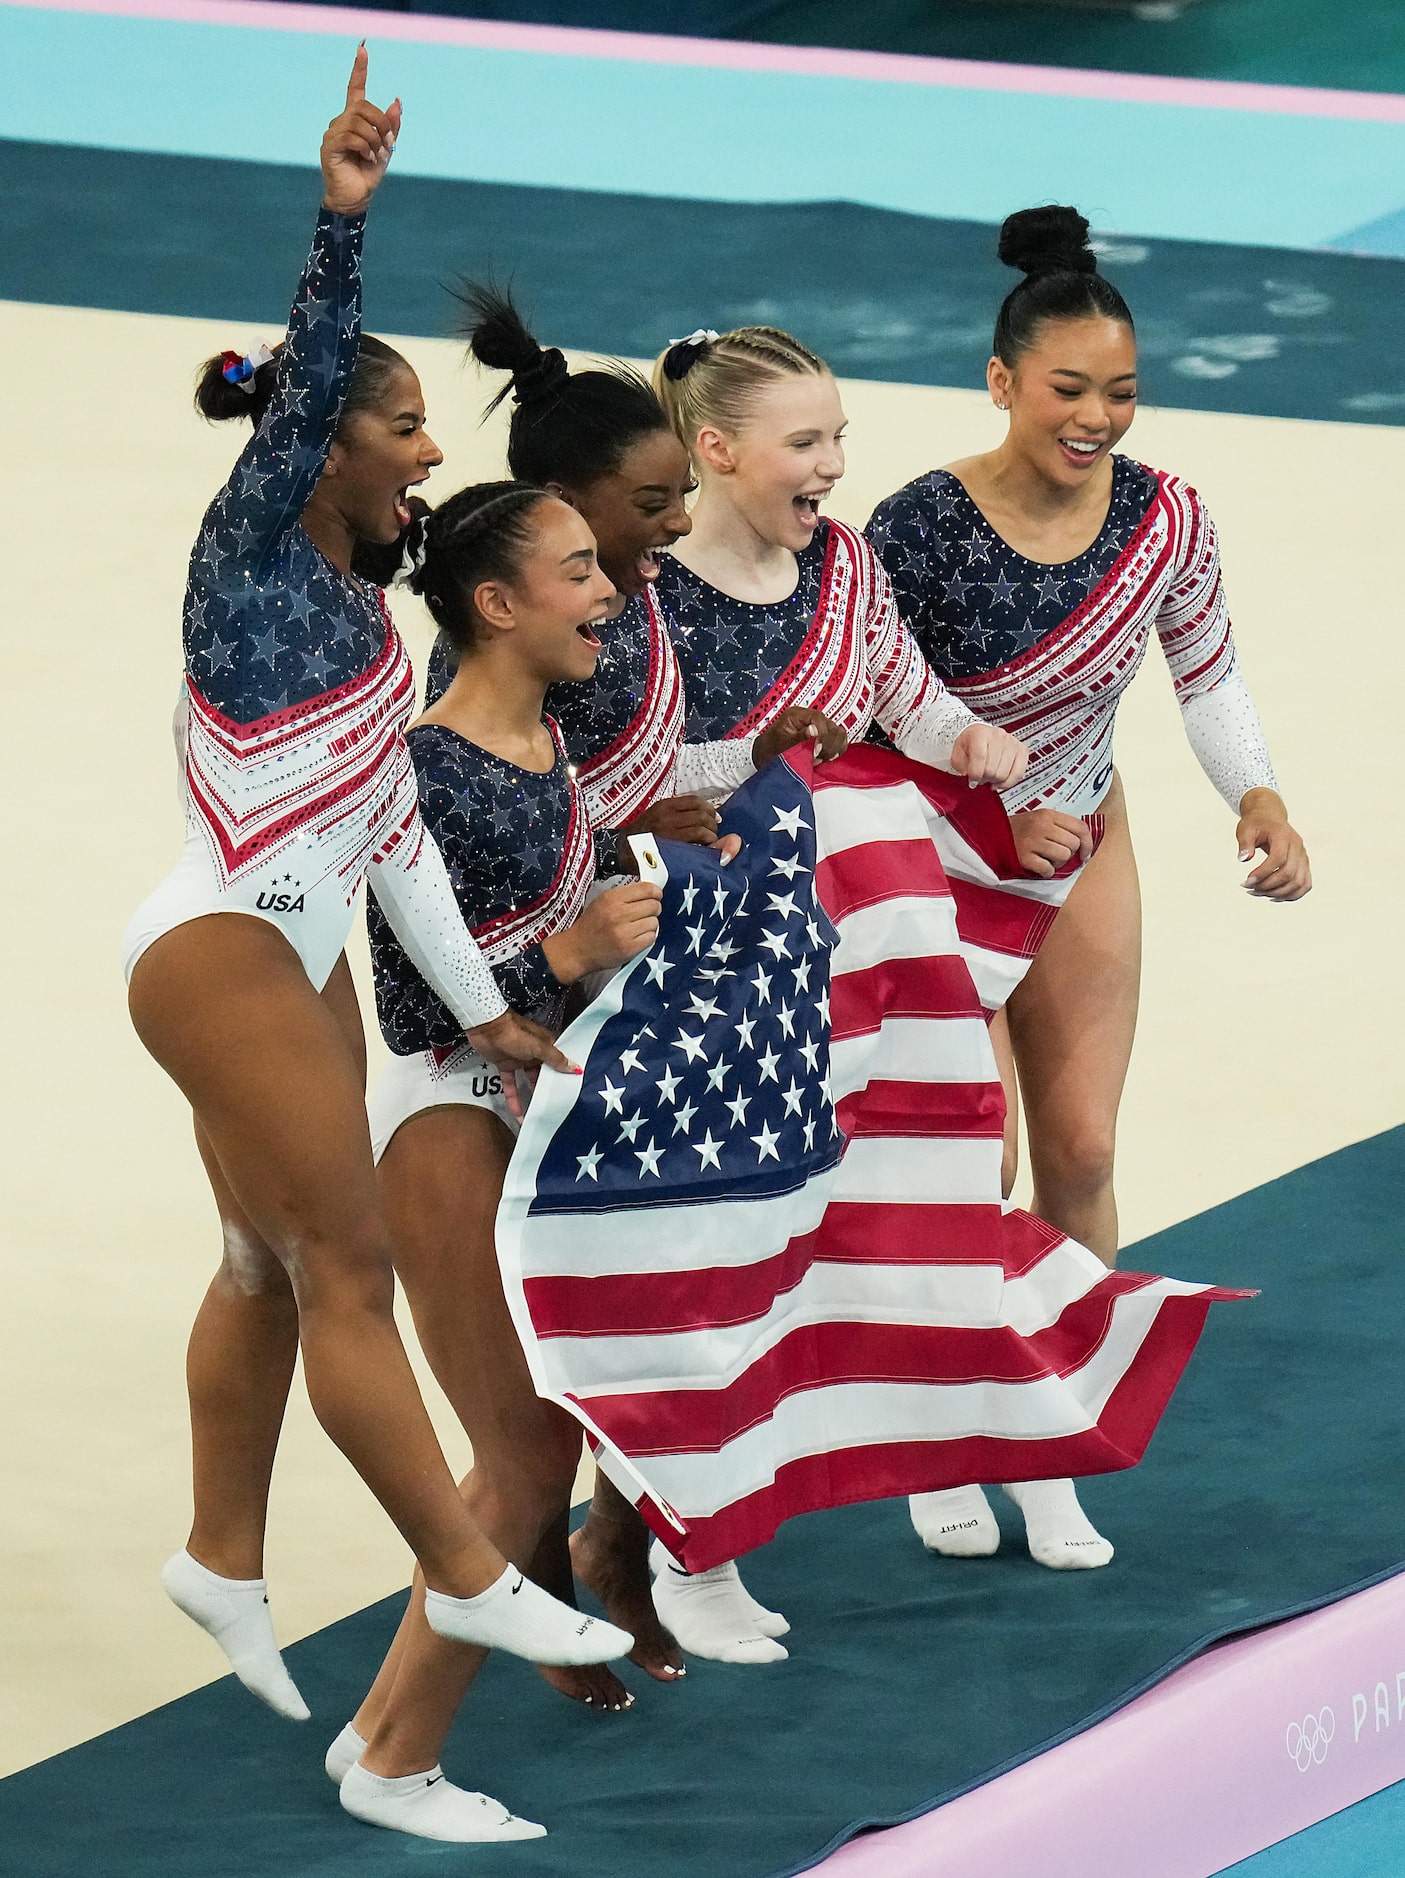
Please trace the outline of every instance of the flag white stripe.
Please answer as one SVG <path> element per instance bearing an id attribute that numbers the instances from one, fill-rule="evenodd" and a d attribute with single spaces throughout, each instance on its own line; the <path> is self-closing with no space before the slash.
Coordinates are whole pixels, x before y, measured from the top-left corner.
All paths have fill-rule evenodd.
<path id="1" fill-rule="evenodd" d="M 875 1067 L 882 1081 L 940 1084 L 994 1083 L 999 1079 L 986 1021 L 978 1017 L 943 1019 L 939 1048 L 929 1018 L 884 1017 L 879 1030 L 839 1041 L 831 1045 L 831 1084 L 835 1101 L 867 1085 Z"/>
<path id="2" fill-rule="evenodd" d="M 996 1011 L 1002 1009 L 1027 972 L 1030 961 L 1021 956 L 998 952 L 968 944 L 964 949 L 965 961 L 970 971 L 980 1003 L 985 1010 Z"/>
<path id="3" fill-rule="evenodd" d="M 813 1178 L 802 1191 L 754 1200 L 737 1199 L 653 1209 L 636 1207 L 596 1215 L 546 1214 L 530 1216 L 514 1249 L 516 1269 L 525 1278 L 561 1276 L 586 1277 L 751 1266 L 775 1255 L 794 1238 L 815 1229 L 824 1215 L 835 1170 Z"/>
<path id="4" fill-rule="evenodd" d="M 847 1448 L 909 1442 L 947 1442 L 974 1437 L 1020 1442 L 1062 1439 L 1094 1428 L 1115 1388 L 1127 1374 L 1158 1313 L 1162 1295 L 1153 1287 L 1118 1299 L 1111 1332 L 1092 1360 L 1069 1376 L 1014 1383 L 982 1381 L 959 1384 L 893 1383 L 837 1383 L 801 1391 L 780 1400 L 770 1417 L 719 1449 L 640 1457 L 651 1491 L 663 1495 L 686 1521 L 709 1517 L 735 1502 L 772 1484 L 780 1468 L 794 1461 Z"/>
<path id="5" fill-rule="evenodd" d="M 1029 1273 L 1006 1283 L 998 1266 L 946 1266 L 815 1264 L 792 1290 L 779 1296 L 766 1316 L 732 1324 L 714 1324 L 699 1329 L 613 1335 L 558 1336 L 543 1340 L 544 1364 L 554 1386 L 586 1397 L 599 1393 L 653 1393 L 673 1387 L 725 1391 L 794 1332 L 821 1325 L 874 1323 L 937 1330 L 1009 1330 L 1028 1339 L 1054 1326 L 1063 1313 L 1107 1276 L 1100 1261 L 1061 1260 L 1052 1255 Z"/>
<path id="6" fill-rule="evenodd" d="M 840 1166 L 811 1180 L 803 1191 L 756 1200 L 731 1199 L 710 1204 L 671 1205 L 661 1211 L 629 1203 L 600 1215 L 544 1214 L 531 1216 L 519 1256 L 523 1277 L 623 1275 L 714 1267 L 745 1267 L 773 1256 L 793 1239 L 817 1228 L 830 1200 L 940 1204 L 958 1202 L 992 1204 L 992 1177 L 997 1193 L 1002 1146 L 998 1140 L 877 1138 L 851 1142 Z"/>
<path id="7" fill-rule="evenodd" d="M 840 942 L 832 954 L 831 980 L 893 960 L 961 956 L 962 948 L 957 928 L 955 904 L 949 897 L 903 896 L 886 898 L 848 913 L 839 924 Z"/>
<path id="8" fill-rule="evenodd" d="M 926 841 L 929 837 L 927 804 L 912 781 L 905 781 L 873 788 L 827 787 L 815 794 L 816 835 L 821 855 L 826 858 L 889 841 Z"/>
<path id="9" fill-rule="evenodd" d="M 833 1200 L 874 1203 L 943 1205 L 990 1204 L 999 1192 L 1003 1143 L 999 1139 L 961 1138 L 860 1137 L 850 1141 L 832 1187 Z"/>

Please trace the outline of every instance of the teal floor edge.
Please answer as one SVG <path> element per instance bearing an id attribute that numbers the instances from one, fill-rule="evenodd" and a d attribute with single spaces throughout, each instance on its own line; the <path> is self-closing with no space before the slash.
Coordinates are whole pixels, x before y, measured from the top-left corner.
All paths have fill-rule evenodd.
<path id="1" fill-rule="evenodd" d="M 1405 1782 L 1401 1782 L 1251 1857 L 1226 1868 L 1217 1878 L 1400 1878 L 1405 1871 Z"/>
<path id="2" fill-rule="evenodd" d="M 1119 1550 L 1107 1572 L 1064 1575 L 1036 1570 L 1012 1532 L 993 1561 L 938 1561 L 920 1552 L 901 1503 L 885 1502 L 797 1520 L 746 1565 L 754 1593 L 792 1618 L 791 1661 L 762 1670 L 695 1662 L 686 1683 L 666 1689 L 635 1677 L 640 1703 L 627 1717 L 599 1717 L 561 1701 L 523 1663 L 491 1659 L 445 1751 L 447 1772 L 550 1826 L 547 1840 L 473 1856 L 475 1872 L 540 1878 L 778 1878 L 812 1868 L 843 1837 L 925 1812 L 1113 1711 L 1211 1641 L 1323 1603 L 1405 1567 L 1399 1486 L 1405 1454 L 1405 1402 L 1398 1387 L 1398 1329 L 1405 1300 L 1398 1227 L 1405 1190 L 1405 1128 L 1326 1158 L 1131 1249 L 1127 1265 L 1263 1290 L 1255 1301 L 1214 1308 L 1205 1337 L 1140 1469 L 1085 1482 L 1084 1501 Z M 25 1878 L 269 1878 L 409 1875 L 455 1851 L 357 1827 L 342 1816 L 319 1764 L 324 1745 L 353 1710 L 395 1625 L 402 1600 L 390 1599 L 294 1646 L 288 1657 L 317 1719 L 305 1730 L 278 1721 L 227 1679 L 0 1783 L 0 1844 Z"/>
<path id="3" fill-rule="evenodd" d="M 446 334 L 455 308 L 446 285 L 464 274 L 512 279 L 546 339 L 590 351 L 646 356 L 698 325 L 778 324 L 796 331 L 844 375 L 910 383 L 982 388 L 994 314 L 1010 280 L 994 259 L 995 230 L 981 223 L 932 219 L 844 203 L 738 204 L 391 176 L 384 185 L 367 241 L 367 326 L 404 334 Z M 0 298 L 218 318 L 280 329 L 308 236 L 315 184 L 301 168 L 0 140 Z M 1398 342 L 1405 264 L 1393 258 L 1117 238 L 1103 243 L 1102 266 L 1125 290 L 1138 320 L 1145 403 L 1183 408 L 1382 424 L 1405 422 L 1405 352 Z"/>

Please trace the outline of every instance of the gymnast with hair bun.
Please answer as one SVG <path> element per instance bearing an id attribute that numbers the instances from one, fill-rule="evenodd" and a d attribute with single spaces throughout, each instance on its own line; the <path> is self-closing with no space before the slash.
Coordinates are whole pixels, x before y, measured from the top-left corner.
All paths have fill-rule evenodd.
<path id="1" fill-rule="evenodd" d="M 588 679 L 602 647 L 598 631 L 616 597 L 581 513 L 541 486 L 515 481 L 469 487 L 427 515 L 411 581 L 452 646 L 454 678 L 408 733 L 425 823 L 443 849 L 460 908 L 515 1008 L 555 1027 L 568 988 L 626 963 L 656 939 L 661 891 L 638 879 L 593 889 L 597 859 L 583 789 L 545 700 Z M 393 1058 L 369 1097 L 370 1127 L 397 1264 L 424 1352 L 473 1445 L 474 1465 L 462 1488 L 477 1520 L 507 1556 L 572 1596 L 565 1526 L 584 1435 L 578 1419 L 537 1396 L 504 1294 L 495 1251 L 495 1220 L 522 1104 L 473 1049 L 372 900 L 369 922 L 378 1011 Z M 326 1766 L 348 1813 L 417 1836 L 450 1840 L 527 1836 L 538 1829 L 492 1831 L 476 1799 L 443 1778 L 438 1756 L 455 1713 L 483 1658 L 438 1638 L 425 1621 L 420 1585 L 368 1698 L 327 1751 Z M 548 1678 L 596 1710 L 624 1710 L 634 1700 L 608 1670 L 578 1670 Z M 640 1601 L 649 1603 L 644 1538 L 639 1539 Z M 682 1674 L 675 1653 L 656 1673 Z"/>
<path id="2" fill-rule="evenodd" d="M 685 742 L 686 705 L 676 657 L 653 588 L 660 571 L 660 555 L 691 530 L 686 500 L 696 487 L 689 460 L 649 384 L 618 362 L 573 373 L 560 349 L 539 345 L 508 293 L 471 283 L 462 289 L 470 353 L 479 364 L 511 374 L 487 407 L 490 412 L 512 395 L 507 464 L 513 476 L 545 487 L 580 511 L 595 536 L 600 564 L 617 591 L 601 627 L 602 651 L 590 679 L 553 686 L 547 700 L 577 772 L 597 835 L 601 868 L 629 865 L 623 837 L 630 832 L 714 846 L 719 816 L 716 803 L 794 742 L 821 729 L 816 713 L 795 712 L 751 741 Z M 453 649 L 442 632 L 430 656 L 425 703 L 441 695 L 453 673 Z"/>
<path id="3" fill-rule="evenodd" d="M 1027 1118 L 1035 1213 L 1114 1264 L 1119 1246 L 1113 1175 L 1116 1118 L 1135 1030 L 1140 974 L 1140 898 L 1122 786 L 1112 761 L 1115 710 L 1155 631 L 1172 676 L 1188 739 L 1206 775 L 1236 816 L 1239 861 L 1265 856 L 1243 883 L 1253 896 L 1281 904 L 1301 898 L 1312 885 L 1304 843 L 1289 823 L 1254 705 L 1240 671 L 1223 590 L 1215 528 L 1196 491 L 1177 477 L 1115 453 L 1136 412 L 1138 359 L 1132 316 L 1119 290 L 1099 272 L 1084 217 L 1068 206 L 1012 214 L 999 233 L 999 259 L 1022 272 L 998 313 L 987 385 L 1010 426 L 999 448 L 923 475 L 879 505 L 866 528 L 916 640 L 953 695 L 991 722 L 1017 727 L 1030 752 L 1029 769 L 1007 794 L 1017 849 L 1028 872 L 1049 877 L 1076 853 L 1087 857 L 1047 941 L 991 1030 L 1007 1093 L 1005 1192 L 1017 1171 L 1017 1087 Z M 1104 1566 L 1114 1550 L 1083 1516 L 1070 1480 L 1006 1486 L 1024 1514 L 1032 1556 L 1054 1569 Z M 913 1521 L 927 1548 L 953 1556 L 989 1555 L 999 1546 L 998 1524 L 979 1486 L 913 1497 Z"/>
<path id="4" fill-rule="evenodd" d="M 551 492 L 578 512 L 595 536 L 599 565 L 616 589 L 593 629 L 602 642 L 592 673 L 551 682 L 545 697 L 595 834 L 597 867 L 603 876 L 634 865 L 623 839 L 627 831 L 717 846 L 715 802 L 792 744 L 833 729 L 819 712 L 793 709 L 749 741 L 684 743 L 685 705 L 676 655 L 653 592 L 661 552 L 690 530 L 685 500 L 695 487 L 688 455 L 648 383 L 622 364 L 571 372 L 561 351 L 538 344 L 508 294 L 471 285 L 463 289 L 472 355 L 481 363 L 512 375 L 488 408 L 513 395 L 508 457 L 513 476 Z M 536 1579 L 569 1598 L 574 1572 L 635 1641 L 629 1658 L 656 1680 L 670 1682 L 686 1673 L 678 1642 L 656 1613 L 651 1590 L 648 1531 L 636 1510 L 599 1474 L 588 1520 L 567 1542 L 566 1504 L 542 1535 L 530 1568 Z M 611 1671 L 542 1671 L 561 1692 L 608 1713 L 627 1707 L 633 1699 Z M 384 580 L 422 560 L 435 514 L 422 504 L 415 528 L 394 549 L 363 549 L 357 564 Z M 442 701 L 460 660 L 451 626 L 434 641 L 426 687 L 427 709 Z M 420 1304 L 423 1319 L 454 1321 L 459 1293 L 451 1286 Z M 447 1350 L 440 1381 L 456 1400 L 447 1333 L 430 1333 L 425 1348 Z M 398 1061 L 372 1103 L 385 1103 L 392 1080 L 412 1073 Z M 382 1163 L 382 1180 L 394 1176 L 398 1156 Z M 401 1277 L 413 1294 L 417 1275 L 406 1266 Z M 784 1622 L 754 1606 L 762 1621 Z M 768 1639 L 768 1654 L 785 1654 Z"/>
<path id="5" fill-rule="evenodd" d="M 407 519 L 407 490 L 438 463 L 415 374 L 392 349 L 359 334 L 364 215 L 391 157 L 402 115 L 367 102 L 364 45 L 321 149 L 323 203 L 283 344 L 244 359 L 229 353 L 206 366 L 196 401 L 209 417 L 247 416 L 254 433 L 204 519 L 191 558 L 184 611 L 186 844 L 178 865 L 135 914 L 124 942 L 131 1017 L 145 1046 L 189 1098 L 224 1229 L 224 1262 L 199 1312 L 188 1356 L 196 1503 L 191 1537 L 163 1573 L 171 1599 L 218 1642 L 243 1682 L 284 1716 L 305 1720 L 308 1711 L 282 1663 L 269 1618 L 262 1560 L 269 1480 L 299 1347 L 313 1410 L 412 1546 L 428 1586 L 428 1621 L 444 1636 L 567 1665 L 621 1656 L 633 1639 L 562 1605 L 508 1564 L 466 1508 L 439 1447 L 393 1319 L 393 1268 L 365 1122 L 363 1045 L 353 997 L 320 995 L 339 966 L 361 880 L 369 878 L 402 946 L 435 987 L 456 1028 L 504 1073 L 543 1062 L 570 1070 L 546 1029 L 512 1013 L 462 919 L 442 857 L 421 819 L 403 728 L 413 707 L 410 662 L 377 592 L 350 572 L 355 540 L 393 541 Z"/>

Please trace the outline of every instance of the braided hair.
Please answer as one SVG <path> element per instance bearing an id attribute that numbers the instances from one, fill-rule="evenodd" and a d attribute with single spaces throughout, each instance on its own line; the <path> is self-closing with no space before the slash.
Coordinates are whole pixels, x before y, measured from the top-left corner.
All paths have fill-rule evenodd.
<path id="1" fill-rule="evenodd" d="M 1120 291 L 1098 271 L 1097 258 L 1088 243 L 1089 222 L 1075 209 L 1063 205 L 1023 209 L 1007 218 L 1000 231 L 997 255 L 1003 264 L 1019 269 L 1024 276 L 1007 295 L 997 315 L 992 351 L 1011 369 L 1034 343 L 1041 325 L 1048 320 L 1104 316 L 1135 330 L 1131 313 Z"/>
<path id="2" fill-rule="evenodd" d="M 414 568 L 408 585 L 423 598 L 432 617 L 460 654 L 475 643 L 481 624 L 473 605 L 473 593 L 483 581 L 510 581 L 518 577 L 534 538 L 533 511 L 550 496 L 535 484 L 513 480 L 470 485 L 415 521 L 422 535 L 414 551 Z"/>
<path id="3" fill-rule="evenodd" d="M 559 348 L 543 348 L 529 330 L 510 294 L 494 286 L 462 283 L 457 294 L 464 311 L 463 332 L 472 355 L 481 365 L 511 374 L 486 408 L 489 415 L 511 394 L 514 402 L 509 429 L 508 464 L 514 478 L 541 485 L 552 481 L 579 494 L 619 468 L 630 448 L 644 436 L 669 430 L 669 421 L 646 381 L 622 362 L 573 373 Z"/>
<path id="4" fill-rule="evenodd" d="M 719 335 L 700 333 L 670 345 L 655 361 L 653 388 L 681 442 L 692 453 L 701 429 L 713 425 L 727 433 L 740 430 L 757 399 L 777 378 L 788 375 L 825 375 L 830 370 L 823 360 L 783 330 L 765 326 L 748 326 Z"/>

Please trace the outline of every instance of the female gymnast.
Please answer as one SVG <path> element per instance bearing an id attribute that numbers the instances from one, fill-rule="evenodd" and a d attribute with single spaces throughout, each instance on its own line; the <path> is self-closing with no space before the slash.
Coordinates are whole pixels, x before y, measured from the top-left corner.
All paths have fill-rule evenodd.
<path id="1" fill-rule="evenodd" d="M 507 294 L 472 285 L 465 290 L 470 350 L 479 363 L 512 375 L 489 409 L 513 394 L 507 461 L 514 477 L 544 486 L 578 509 L 595 535 L 600 565 L 617 590 L 610 614 L 599 625 L 602 648 L 593 677 L 554 685 L 546 697 L 583 790 L 604 874 L 627 862 L 624 834 L 643 831 L 711 846 L 716 840 L 719 799 L 803 735 L 813 737 L 821 757 L 843 748 L 843 737 L 823 714 L 801 705 L 786 709 L 755 739 L 684 742 L 685 704 L 677 657 L 653 592 L 662 550 L 672 547 L 692 526 L 684 503 L 696 486 L 689 456 L 648 384 L 623 366 L 572 373 L 559 349 L 540 347 Z M 636 1641 L 630 1657 L 656 1679 L 670 1680 L 684 1670 L 677 1641 L 699 1654 L 725 1653 L 732 1661 L 777 1660 L 787 1653 L 774 1641 L 789 1628 L 784 1619 L 749 1598 L 733 1567 L 691 1578 L 672 1606 L 678 1640 L 660 1623 L 650 1591 L 647 1530 L 638 1512 L 599 1474 L 588 1519 L 569 1542 L 576 1573 Z M 743 1598 L 753 1621 L 746 1637 L 717 1636 L 710 1609 L 724 1583 L 728 1596 Z M 570 1582 L 564 1531 L 552 1531 L 543 1543 L 554 1557 L 534 1560 L 534 1575 L 566 1596 Z M 625 1692 L 604 1670 L 589 1677 L 547 1675 L 556 1686 L 616 1705 Z M 441 631 L 431 656 L 425 701 L 441 697 L 453 672 L 455 653 L 449 635 Z"/>
<path id="2" fill-rule="evenodd" d="M 472 285 L 463 290 L 471 355 L 481 364 L 511 375 L 488 406 L 489 413 L 512 394 L 507 464 L 513 477 L 543 486 L 579 510 L 595 537 L 599 563 L 617 591 L 600 629 L 602 649 L 592 678 L 554 688 L 547 699 L 581 783 L 605 871 L 628 863 L 622 837 L 629 832 L 714 844 L 719 814 L 711 798 L 724 797 L 794 740 L 803 720 L 794 714 L 772 735 L 749 742 L 684 743 L 684 697 L 677 661 L 653 591 L 661 554 L 691 530 L 686 501 L 696 487 L 689 458 L 647 382 L 622 365 L 572 373 L 560 349 L 540 346 L 507 293 Z M 431 654 L 426 687 L 427 706 L 443 694 L 453 673 L 453 641 L 441 631 Z M 811 711 L 803 722 L 824 735 L 820 717 Z"/>
<path id="3" fill-rule="evenodd" d="M 124 946 L 132 1018 L 143 1043 L 189 1097 L 224 1227 L 224 1263 L 195 1324 L 189 1359 L 197 1512 L 190 1539 L 163 1575 L 171 1598 L 219 1641 L 244 1683 L 286 1715 L 307 1715 L 276 1650 L 261 1571 L 268 1482 L 298 1346 L 314 1411 L 410 1543 L 428 1582 L 429 1621 L 446 1635 L 561 1664 L 622 1655 L 632 1640 L 612 1626 L 595 1626 L 523 1579 L 474 1523 L 440 1451 L 393 1321 L 393 1270 L 366 1128 L 359 1024 L 344 976 L 330 999 L 319 996 L 340 960 L 360 880 L 369 873 L 400 936 L 474 1043 L 505 1072 L 543 1062 L 570 1070 L 546 1032 L 511 1013 L 461 919 L 439 850 L 425 835 L 402 731 L 413 690 L 408 658 L 377 594 L 348 573 L 356 538 L 393 539 L 406 518 L 407 489 L 437 464 L 415 375 L 389 347 L 359 336 L 360 252 L 365 210 L 390 158 L 402 115 L 367 103 L 364 46 L 321 152 L 324 195 L 310 255 L 276 359 L 212 361 L 197 398 L 211 416 L 247 411 L 256 433 L 204 519 L 192 556 L 184 614 L 187 840 L 180 864 L 135 914 Z"/>
<path id="4" fill-rule="evenodd" d="M 592 672 L 612 591 L 580 513 L 540 487 L 516 481 L 468 488 L 428 516 L 414 585 L 452 645 L 456 673 L 444 694 L 407 733 L 426 824 L 443 848 L 463 913 L 516 1007 L 555 1023 L 567 987 L 621 964 L 652 944 L 658 928 L 659 889 L 638 880 L 605 889 L 586 904 L 597 866 L 584 796 L 544 699 Z M 371 1130 L 398 1266 L 424 1350 L 473 1444 L 474 1464 L 463 1491 L 482 1527 L 513 1560 L 540 1558 L 543 1539 L 563 1524 L 583 1443 L 580 1423 L 536 1395 L 501 1286 L 495 1251 L 495 1217 L 516 1123 L 502 1082 L 474 1049 L 373 903 L 370 926 L 379 1018 L 394 1056 L 369 1100 Z M 484 1654 L 448 1645 L 425 1625 L 419 1588 L 367 1702 L 327 1752 L 327 1766 L 348 1812 L 432 1839 L 482 1838 L 482 1808 L 443 1779 L 437 1762 L 449 1724 Z M 612 1678 L 585 1699 L 620 1708 L 631 1700 Z M 571 1570 L 563 1545 L 559 1562 L 568 1586 Z"/>
<path id="5" fill-rule="evenodd" d="M 1023 776 L 1026 752 L 1014 735 L 979 720 L 935 679 L 899 617 L 883 570 L 863 536 L 819 512 L 845 467 L 845 419 L 836 382 L 823 361 L 784 332 L 754 326 L 719 335 L 701 331 L 669 347 L 655 364 L 654 387 L 694 465 L 700 486 L 690 535 L 663 562 L 657 585 L 683 673 L 690 737 L 710 740 L 749 739 L 796 705 L 822 710 L 850 738 L 862 738 L 875 723 L 910 757 L 1003 790 Z M 687 1575 L 655 1544 L 655 1599 L 662 1618 L 694 1652 L 735 1661 L 767 1661 L 785 1653 L 773 1639 L 786 1627 L 746 1595 L 733 1564 Z"/>
<path id="6" fill-rule="evenodd" d="M 1304 844 L 1287 820 L 1256 712 L 1236 662 L 1213 525 L 1196 492 L 1177 478 L 1114 453 L 1136 413 L 1137 352 L 1131 315 L 1119 291 L 1098 272 L 1084 218 L 1071 208 L 1036 208 L 1009 217 L 1000 233 L 999 258 L 1023 273 L 999 311 L 987 380 L 996 407 L 1009 413 L 1009 432 L 999 448 L 920 477 L 880 505 L 867 527 L 917 641 L 955 695 L 998 723 L 1017 724 L 1031 751 L 1029 771 L 1008 797 L 1017 847 L 1029 872 L 1050 875 L 1074 852 L 1090 853 L 1095 816 L 1104 831 L 1036 961 L 992 1030 L 1008 1098 L 1006 1192 L 1014 1180 L 1017 1084 L 1025 1105 L 1036 1213 L 1114 1264 L 1119 1243 L 1113 1185 L 1115 1123 L 1135 1029 L 1140 968 L 1140 896 L 1122 789 L 1111 757 L 1115 712 L 1155 630 L 1170 668 L 1189 740 L 1206 774 L 1236 815 L 1239 861 L 1266 855 L 1244 884 L 1257 897 L 1281 903 L 1301 898 L 1312 884 Z M 1070 1481 L 1008 1488 L 1024 1512 L 1032 1556 L 1053 1568 L 1103 1566 L 1113 1551 L 1081 1513 Z M 999 1528 L 979 1487 L 913 1498 L 913 1519 L 928 1548 L 963 1557 L 995 1552 Z"/>

